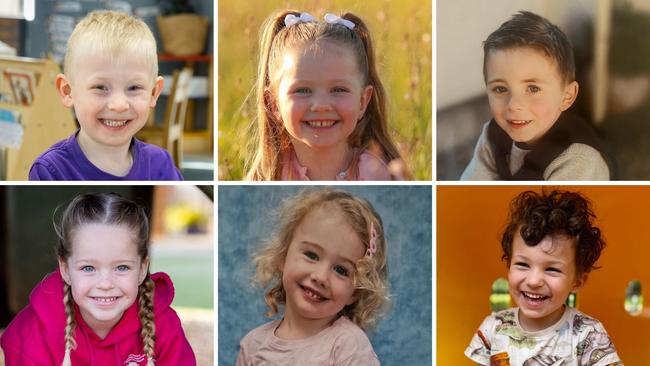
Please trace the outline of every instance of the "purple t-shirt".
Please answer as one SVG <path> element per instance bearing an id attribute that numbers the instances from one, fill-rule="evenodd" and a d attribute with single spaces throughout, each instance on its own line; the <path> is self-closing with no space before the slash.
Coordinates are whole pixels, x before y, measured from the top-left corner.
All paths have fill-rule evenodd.
<path id="1" fill-rule="evenodd" d="M 33 163 L 29 173 L 29 180 L 86 180 L 91 181 L 98 180 L 183 180 L 182 176 L 173 163 L 170 154 L 165 150 L 157 146 L 144 143 L 133 137 L 131 145 L 131 152 L 133 156 L 133 165 L 126 176 L 116 176 L 100 170 L 87 159 L 80 147 L 76 138 L 78 131 L 67 139 L 61 141 L 52 146 L 38 157 Z"/>

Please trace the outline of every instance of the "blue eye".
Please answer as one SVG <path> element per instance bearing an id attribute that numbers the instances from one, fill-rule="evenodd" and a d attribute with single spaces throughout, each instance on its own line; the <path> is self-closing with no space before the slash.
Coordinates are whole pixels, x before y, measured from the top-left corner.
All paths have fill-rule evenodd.
<path id="1" fill-rule="evenodd" d="M 350 276 L 349 275 L 349 272 L 345 267 L 338 265 L 334 267 L 334 271 L 340 275 L 346 277 Z"/>
<path id="2" fill-rule="evenodd" d="M 318 255 L 315 253 L 311 251 L 307 251 L 305 252 L 304 253 L 305 257 L 306 257 L 312 260 L 318 260 Z"/>
<path id="3" fill-rule="evenodd" d="M 117 270 L 122 272 L 130 270 L 130 267 L 126 265 L 120 265 L 116 268 Z"/>
<path id="4" fill-rule="evenodd" d="M 85 265 L 87 266 L 83 266 L 79 269 L 83 272 L 89 273 L 94 271 L 94 267 L 89 265 Z"/>

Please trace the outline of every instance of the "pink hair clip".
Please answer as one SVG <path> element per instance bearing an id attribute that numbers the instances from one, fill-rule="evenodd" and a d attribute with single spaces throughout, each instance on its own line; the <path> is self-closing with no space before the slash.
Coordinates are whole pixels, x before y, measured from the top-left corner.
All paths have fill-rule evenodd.
<path id="1" fill-rule="evenodd" d="M 368 247 L 366 252 L 366 256 L 371 257 L 375 253 L 376 253 L 377 248 L 376 244 L 377 238 L 377 233 L 374 227 L 374 223 L 371 223 L 370 234 L 369 242 Z"/>

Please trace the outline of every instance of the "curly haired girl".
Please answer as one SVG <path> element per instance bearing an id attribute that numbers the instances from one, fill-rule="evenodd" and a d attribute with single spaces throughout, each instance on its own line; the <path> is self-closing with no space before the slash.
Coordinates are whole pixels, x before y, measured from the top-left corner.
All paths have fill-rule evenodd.
<path id="1" fill-rule="evenodd" d="M 270 309 L 266 316 L 278 314 L 280 305 L 284 307 L 283 317 L 252 330 L 241 341 L 237 365 L 272 364 L 294 364 L 379 365 L 377 357 L 364 331 L 374 326 L 388 302 L 386 243 L 381 219 L 368 202 L 343 191 L 327 189 L 307 190 L 287 201 L 282 210 L 280 231 L 254 258 L 256 269 L 254 281 L 267 289 L 265 300 Z"/>

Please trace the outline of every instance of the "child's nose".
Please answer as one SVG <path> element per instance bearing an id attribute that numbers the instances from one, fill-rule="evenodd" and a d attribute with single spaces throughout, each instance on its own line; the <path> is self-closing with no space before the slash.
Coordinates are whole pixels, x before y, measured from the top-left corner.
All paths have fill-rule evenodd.
<path id="1" fill-rule="evenodd" d="M 511 95 L 508 101 L 507 108 L 510 110 L 514 111 L 523 109 L 523 102 L 521 98 L 515 95 Z"/>
<path id="2" fill-rule="evenodd" d="M 541 272 L 536 270 L 531 270 L 528 275 L 527 278 L 527 285 L 530 287 L 538 287 L 542 286 L 543 282 L 543 276 Z"/>
<path id="3" fill-rule="evenodd" d="M 316 112 L 327 112 L 331 110 L 332 108 L 331 104 L 328 97 L 326 96 L 318 95 L 314 95 L 311 105 L 311 111 Z"/>
<path id="4" fill-rule="evenodd" d="M 115 93 L 110 99 L 107 107 L 110 110 L 118 112 L 122 112 L 128 110 L 129 106 L 129 102 L 127 97 L 124 95 L 120 93 Z"/>
<path id="5" fill-rule="evenodd" d="M 102 289 L 111 289 L 114 287 L 114 283 L 111 275 L 109 274 L 101 274 L 99 280 L 97 284 L 97 288 Z"/>
<path id="6" fill-rule="evenodd" d="M 326 286 L 327 284 L 327 271 L 328 273 L 326 266 L 320 265 L 322 266 L 316 266 L 313 271 L 312 271 L 310 276 L 311 280 L 315 282 L 321 286 Z"/>

